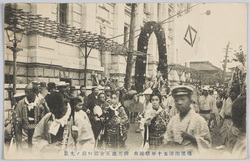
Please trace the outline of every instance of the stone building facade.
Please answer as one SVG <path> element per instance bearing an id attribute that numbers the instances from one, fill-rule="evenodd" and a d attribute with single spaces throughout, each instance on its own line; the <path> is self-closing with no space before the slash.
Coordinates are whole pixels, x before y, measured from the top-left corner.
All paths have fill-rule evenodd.
<path id="1" fill-rule="evenodd" d="M 77 45 L 66 42 L 59 39 L 55 39 L 36 34 L 24 35 L 22 41 L 18 43 L 18 47 L 24 50 L 17 52 L 17 92 L 22 90 L 27 83 L 34 80 L 47 82 L 59 82 L 60 80 L 70 82 L 74 86 L 84 85 L 84 48 Z M 11 4 L 13 8 L 20 9 L 42 17 L 46 17 L 50 20 L 63 24 L 69 25 L 84 30 L 109 38 L 115 37 L 113 40 L 128 47 L 131 13 L 131 5 L 123 3 L 87 3 L 64 3 L 58 4 L 54 3 L 46 4 L 24 3 L 22 4 Z M 106 77 L 118 80 L 119 86 L 123 86 L 126 68 L 126 56 L 116 52 L 101 51 L 97 49 L 93 49 L 88 58 L 87 71 L 87 86 L 92 86 L 92 73 L 95 72 L 99 80 Z M 179 11 L 189 7 L 188 3 L 139 3 L 137 7 L 136 15 L 135 50 L 137 50 L 137 42 L 140 32 L 141 27 L 148 21 L 153 21 L 160 22 L 169 18 Z M 158 63 L 159 59 L 156 36 L 152 34 L 149 41 L 146 77 L 152 77 L 156 76 Z M 5 78 L 5 89 L 11 87 L 13 76 L 13 54 L 6 46 L 13 46 L 8 40 L 6 32 L 4 32 L 4 54 L 5 66 L 4 70 Z M 167 47 L 167 52 L 169 63 L 175 63 L 176 59 L 174 45 L 175 47 L 174 39 L 175 17 L 162 24 L 165 31 Z M 8 99 L 8 94 L 5 90 L 5 99 Z M 133 67 L 132 73 L 135 73 Z M 7 27 L 6 23 L 3 27 Z"/>
<path id="2" fill-rule="evenodd" d="M 85 49 L 73 44 L 39 35 L 24 35 L 22 42 L 17 45 L 24 50 L 18 52 L 17 63 L 18 61 L 17 76 L 17 84 L 25 84 L 32 80 L 36 80 L 48 82 L 57 82 L 60 80 L 71 80 L 72 85 L 82 85 L 84 80 L 84 58 L 83 53 Z M 116 3 L 88 4 L 84 3 L 76 4 L 67 3 L 57 4 L 43 4 L 28 3 L 24 4 L 12 4 L 12 7 L 46 17 L 50 20 L 76 27 L 109 38 L 126 33 L 125 35 L 115 38 L 114 41 L 128 46 L 130 17 L 131 8 L 129 4 Z M 100 51 L 93 48 L 88 59 L 87 72 L 87 85 L 92 85 L 91 75 L 94 70 L 98 75 L 98 80 L 104 77 L 117 79 L 122 87 L 126 66 L 126 57 L 115 52 Z M 171 16 L 178 10 L 182 10 L 185 4 L 165 3 L 152 3 L 144 4 L 142 3 L 137 5 L 136 20 L 136 29 L 140 29 L 147 21 L 155 21 L 160 22 Z M 153 33 L 149 41 L 147 68 L 147 76 L 151 77 L 155 76 L 159 57 L 158 56 L 156 37 Z M 168 58 L 170 63 L 174 63 L 175 59 L 174 52 L 174 21 L 172 22 L 163 24 L 166 36 Z M 5 34 L 5 77 L 11 80 L 12 68 L 12 52 L 6 48 L 7 44 L 11 46 Z M 141 30 L 136 30 L 135 51 L 137 47 L 137 40 Z"/>

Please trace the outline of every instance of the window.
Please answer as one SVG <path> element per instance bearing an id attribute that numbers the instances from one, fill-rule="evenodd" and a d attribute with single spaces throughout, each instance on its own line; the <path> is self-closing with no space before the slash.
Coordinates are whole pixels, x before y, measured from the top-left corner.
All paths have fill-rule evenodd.
<path id="1" fill-rule="evenodd" d="M 126 26 L 124 26 L 124 46 L 127 47 L 128 47 L 128 42 L 129 34 L 128 27 Z"/>
<path id="2" fill-rule="evenodd" d="M 12 84 L 13 82 L 13 75 L 9 74 L 5 74 L 5 84 Z"/>
<path id="3" fill-rule="evenodd" d="M 67 18 L 68 4 L 66 3 L 63 3 L 59 4 L 59 23 L 62 24 L 67 24 Z"/>

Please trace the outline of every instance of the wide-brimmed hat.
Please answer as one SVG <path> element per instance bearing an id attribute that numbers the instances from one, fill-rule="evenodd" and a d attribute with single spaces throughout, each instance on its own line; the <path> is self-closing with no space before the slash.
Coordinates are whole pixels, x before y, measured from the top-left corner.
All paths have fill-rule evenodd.
<path id="1" fill-rule="evenodd" d="M 65 87 L 69 85 L 65 82 L 61 81 L 57 84 L 57 87 Z"/>
<path id="2" fill-rule="evenodd" d="M 152 90 L 151 88 L 147 88 L 143 93 L 145 95 L 151 95 L 153 91 Z"/>
<path id="3" fill-rule="evenodd" d="M 209 86 L 206 86 L 201 89 L 208 91 L 209 90 Z"/>
<path id="4" fill-rule="evenodd" d="M 21 93 L 17 93 L 13 96 L 14 98 L 21 97 L 25 96 L 25 92 L 19 92 Z"/>
<path id="5" fill-rule="evenodd" d="M 136 90 L 130 90 L 128 93 L 129 96 L 134 96 L 132 95 L 138 94 Z"/>

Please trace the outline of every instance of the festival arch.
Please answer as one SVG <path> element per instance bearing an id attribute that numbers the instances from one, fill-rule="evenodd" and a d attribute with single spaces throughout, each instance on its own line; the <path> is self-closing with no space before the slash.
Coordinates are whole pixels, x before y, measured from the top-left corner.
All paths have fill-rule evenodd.
<path id="1" fill-rule="evenodd" d="M 152 33 L 154 32 L 156 36 L 157 40 L 159 56 L 159 60 L 158 64 L 157 71 L 160 71 L 164 80 L 168 80 L 168 74 L 167 57 L 166 42 L 164 29 L 162 28 L 161 24 L 154 21 L 150 21 L 145 24 L 140 33 L 138 41 L 138 48 L 137 50 L 144 53 L 147 53 L 149 39 Z M 147 56 L 145 55 L 141 55 L 136 57 L 135 70 L 135 85 L 137 92 L 142 92 L 143 90 L 143 85 L 145 84 L 146 76 L 146 64 Z"/>

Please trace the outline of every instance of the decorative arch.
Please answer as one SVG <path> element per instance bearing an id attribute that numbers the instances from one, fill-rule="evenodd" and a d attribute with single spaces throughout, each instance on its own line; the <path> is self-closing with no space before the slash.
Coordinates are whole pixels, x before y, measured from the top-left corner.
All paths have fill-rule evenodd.
<path id="1" fill-rule="evenodd" d="M 147 22 L 141 30 L 138 41 L 138 48 L 137 50 L 144 53 L 147 53 L 149 39 L 152 33 L 154 32 L 156 36 L 157 40 L 159 56 L 159 61 L 157 69 L 157 71 L 160 71 L 164 80 L 168 80 L 168 74 L 167 57 L 166 42 L 164 29 L 162 28 L 161 24 L 154 21 L 149 21 L 151 22 Z M 143 86 L 145 82 L 146 76 L 146 62 L 147 56 L 143 55 L 144 56 L 137 56 L 136 58 L 135 71 L 135 88 L 136 86 L 138 92 L 142 92 L 143 90 Z"/>

